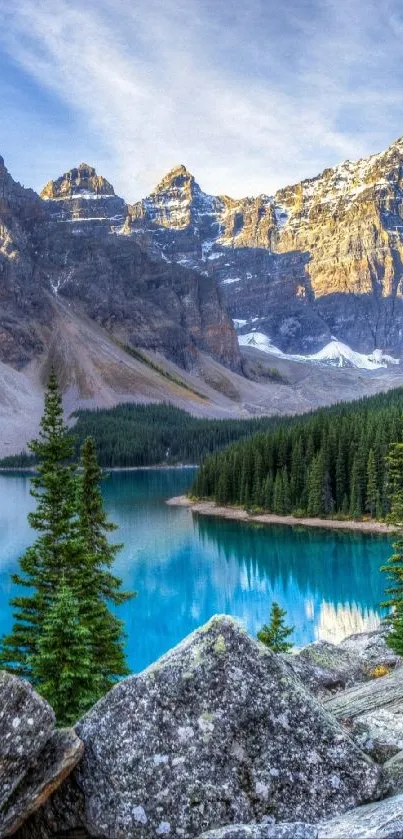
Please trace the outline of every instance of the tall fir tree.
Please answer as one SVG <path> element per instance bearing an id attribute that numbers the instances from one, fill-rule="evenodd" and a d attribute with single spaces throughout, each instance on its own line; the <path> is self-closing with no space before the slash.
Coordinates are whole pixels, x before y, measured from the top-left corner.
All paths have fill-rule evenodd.
<path id="1" fill-rule="evenodd" d="M 62 578 L 56 591 L 55 597 L 45 616 L 36 648 L 29 661 L 33 681 L 41 695 L 50 703 L 56 715 L 58 725 L 65 726 L 74 724 L 104 693 L 101 675 L 94 661 L 92 644 L 93 640 L 91 631 L 82 620 L 82 614 L 86 605 L 83 600 L 79 601 L 77 596 Z"/>
<path id="2" fill-rule="evenodd" d="M 387 600 L 381 604 L 390 610 L 385 620 L 391 626 L 392 630 L 388 635 L 387 642 L 399 655 L 403 655 L 403 546 L 403 540 L 399 540 L 393 544 L 394 553 L 389 558 L 387 564 L 381 567 L 381 571 L 385 572 L 390 582 L 386 590 Z"/>
<path id="3" fill-rule="evenodd" d="M 45 396 L 44 414 L 41 421 L 39 437 L 28 445 L 37 460 L 37 473 L 31 480 L 31 493 L 36 501 L 36 510 L 28 515 L 30 526 L 40 534 L 34 543 L 20 559 L 20 573 L 13 575 L 13 582 L 30 590 L 26 596 L 17 596 L 10 601 L 14 609 L 14 625 L 11 633 L 2 640 L 0 651 L 0 664 L 11 672 L 28 678 L 32 677 L 30 660 L 36 649 L 46 614 L 54 600 L 62 575 L 72 575 L 80 559 L 80 548 L 77 528 L 75 467 L 72 461 L 74 442 L 64 423 L 61 396 L 55 374 L 51 372 Z"/>
<path id="4" fill-rule="evenodd" d="M 373 518 L 379 508 L 379 491 L 377 481 L 377 477 L 375 455 L 372 447 L 369 452 L 367 466 L 367 481 L 366 504 L 366 510 Z"/>
<path id="5" fill-rule="evenodd" d="M 271 608 L 269 625 L 264 624 L 262 628 L 257 635 L 258 640 L 274 652 L 279 653 L 286 653 L 292 648 L 293 644 L 287 640 L 293 633 L 295 627 L 287 627 L 284 619 L 287 613 L 281 608 L 277 602 L 273 602 Z"/>
<path id="6" fill-rule="evenodd" d="M 100 486 L 102 473 L 98 463 L 93 438 L 87 438 L 82 447 L 81 458 L 82 471 L 78 478 L 78 530 L 86 557 L 86 561 L 76 582 L 75 589 L 80 600 L 86 604 L 83 614 L 83 619 L 88 626 L 92 637 L 94 659 L 102 676 L 102 692 L 106 691 L 120 677 L 129 673 L 125 660 L 123 622 L 110 611 L 109 605 L 118 606 L 132 598 L 135 594 L 122 591 L 122 580 L 110 572 L 117 554 L 122 548 L 122 544 L 110 544 L 107 535 L 116 530 L 116 525 L 108 520 L 104 507 Z"/>
<path id="7" fill-rule="evenodd" d="M 387 488 L 390 504 L 390 512 L 388 517 L 390 521 L 396 524 L 403 524 L 403 443 L 397 442 L 391 444 L 386 460 L 387 474 Z"/>

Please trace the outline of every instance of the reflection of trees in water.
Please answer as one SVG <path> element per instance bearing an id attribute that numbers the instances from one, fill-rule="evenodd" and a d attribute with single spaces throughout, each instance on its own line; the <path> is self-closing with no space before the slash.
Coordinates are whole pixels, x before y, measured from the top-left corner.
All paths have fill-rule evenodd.
<path id="1" fill-rule="evenodd" d="M 200 516 L 196 520 L 203 545 L 214 544 L 227 561 L 235 557 L 244 565 L 251 585 L 254 581 L 268 579 L 273 589 L 279 586 L 284 589 L 295 584 L 303 597 L 312 596 L 328 603 L 358 605 L 361 609 L 376 610 L 383 598 L 384 581 L 378 569 L 390 553 L 389 541 L 376 535 L 310 529 L 306 528 L 258 525 Z"/>

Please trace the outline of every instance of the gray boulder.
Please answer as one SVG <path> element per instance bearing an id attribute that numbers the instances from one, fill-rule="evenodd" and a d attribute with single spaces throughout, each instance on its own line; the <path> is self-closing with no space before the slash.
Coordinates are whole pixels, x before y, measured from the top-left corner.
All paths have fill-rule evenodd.
<path id="1" fill-rule="evenodd" d="M 403 839 L 403 795 L 400 795 L 360 807 L 318 825 L 318 839 Z"/>
<path id="2" fill-rule="evenodd" d="M 317 839 L 318 835 L 318 827 L 301 822 L 295 823 L 283 823 L 277 824 L 269 823 L 265 823 L 245 825 L 231 825 L 204 833 L 199 839 Z"/>
<path id="3" fill-rule="evenodd" d="M 386 642 L 388 631 L 387 627 L 382 627 L 374 631 L 354 634 L 348 637 L 341 642 L 338 647 L 358 657 L 368 670 L 372 671 L 377 667 L 385 666 L 390 669 L 394 669 L 402 665 L 402 659 L 388 647 Z"/>
<path id="4" fill-rule="evenodd" d="M 28 682 L 4 672 L 0 672 L 0 837 L 12 835 L 25 820 L 40 807 L 75 767 L 83 752 L 83 744 L 73 730 L 55 731 L 55 719 L 52 709 L 32 688 Z"/>
<path id="5" fill-rule="evenodd" d="M 354 652 L 337 645 L 332 644 L 326 641 L 317 641 L 305 647 L 299 653 L 282 656 L 293 671 L 310 691 L 316 695 L 325 697 L 331 693 L 345 689 L 359 682 L 363 682 L 369 679 L 367 664 Z"/>
<path id="6" fill-rule="evenodd" d="M 385 792 L 390 795 L 395 795 L 403 793 L 403 751 L 400 751 L 386 762 L 383 766 L 383 770 L 385 782 Z"/>
<path id="7" fill-rule="evenodd" d="M 403 719 L 402 708 L 399 714 L 385 708 L 381 708 L 375 711 L 362 715 L 355 719 L 351 731 L 351 735 L 359 747 L 373 758 L 377 762 L 383 763 L 403 749 Z"/>
<path id="8" fill-rule="evenodd" d="M 199 839 L 403 839 L 403 795 L 398 795 L 380 802 L 368 804 L 352 810 L 344 814 L 314 825 L 303 823 L 292 824 L 286 823 L 272 825 L 263 823 L 259 824 L 232 825 L 205 833 Z"/>
<path id="9" fill-rule="evenodd" d="M 122 681 L 82 719 L 76 730 L 86 746 L 83 759 L 72 778 L 84 795 L 85 811 L 76 813 L 76 824 L 97 837 L 149 839 L 167 835 L 197 837 L 204 831 L 220 825 L 261 821 L 268 815 L 288 821 L 318 821 L 324 812 L 334 815 L 379 795 L 380 769 L 364 755 L 338 724 L 289 672 L 282 659 L 258 644 L 231 618 L 217 616 L 140 675 Z M 63 826 L 63 787 L 58 793 L 61 804 L 59 825 Z"/>
<path id="10" fill-rule="evenodd" d="M 399 713 L 403 704 L 403 669 L 399 668 L 394 672 L 381 678 L 373 679 L 364 685 L 358 685 L 327 699 L 323 703 L 326 709 L 340 720 L 351 721 L 364 714 L 384 708 Z"/>

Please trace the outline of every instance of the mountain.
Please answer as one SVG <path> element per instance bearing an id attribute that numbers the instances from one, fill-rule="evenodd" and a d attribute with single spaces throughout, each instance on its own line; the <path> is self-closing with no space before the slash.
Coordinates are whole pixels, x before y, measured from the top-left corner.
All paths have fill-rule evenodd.
<path id="1" fill-rule="evenodd" d="M 401 250 L 403 217 L 400 182 L 403 158 L 403 141 L 399 141 L 386 152 L 355 164 L 348 163 L 270 196 L 240 199 L 206 195 L 182 164 L 169 172 L 148 197 L 132 206 L 116 195 L 112 184 L 85 162 L 47 183 L 40 196 L 14 181 L 0 157 L 0 416 L 5 433 L 0 441 L 0 455 L 19 450 L 37 429 L 44 382 L 51 366 L 55 367 L 63 388 L 66 408 L 108 406 L 123 401 L 169 401 L 200 416 L 231 417 L 302 412 L 319 405 L 391 388 L 401 383 L 399 360 L 403 330 Z"/>
<path id="2" fill-rule="evenodd" d="M 265 195 L 237 200 L 224 196 L 209 196 L 204 193 L 184 166 L 175 167 L 160 183 L 149 197 L 130 207 L 126 228 L 155 248 L 167 259 L 198 271 L 205 277 L 215 277 L 240 334 L 263 333 L 283 353 L 314 355 L 333 340 L 342 341 L 359 353 L 370 354 L 375 350 L 399 358 L 402 350 L 403 320 L 402 294 L 403 290 L 403 141 L 401 137 L 384 152 L 354 163 L 347 161 L 312 178 L 279 190 L 272 196 Z"/>
<path id="3" fill-rule="evenodd" d="M 1 239 L 2 302 L 7 331 L 2 337 L 1 361 L 22 363 L 33 357 L 49 343 L 49 331 L 59 311 L 58 299 L 69 300 L 106 329 L 113 338 L 132 347 L 142 347 L 160 351 L 187 369 L 197 366 L 198 352 L 204 350 L 230 367 L 239 368 L 239 350 L 233 326 L 220 302 L 214 278 L 202 279 L 198 273 L 150 256 L 130 237 L 119 235 L 127 211 L 123 200 L 114 195 L 113 188 L 89 166 L 83 164 L 45 187 L 41 199 L 31 191 L 25 190 L 13 181 L 3 164 L 0 171 L 2 196 L 0 208 Z"/>

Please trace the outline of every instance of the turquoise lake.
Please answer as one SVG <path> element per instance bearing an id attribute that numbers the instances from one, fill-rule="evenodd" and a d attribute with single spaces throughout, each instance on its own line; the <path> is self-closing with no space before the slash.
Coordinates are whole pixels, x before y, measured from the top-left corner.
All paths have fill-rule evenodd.
<path id="1" fill-rule="evenodd" d="M 377 626 L 385 581 L 378 568 L 390 555 L 390 539 L 377 536 L 278 526 L 266 526 L 195 516 L 187 509 L 170 507 L 164 503 L 167 498 L 184 493 L 193 479 L 192 469 L 113 472 L 102 487 L 109 516 L 119 525 L 115 540 L 126 544 L 117 560 L 116 571 L 123 579 L 125 587 L 138 592 L 137 598 L 119 610 L 126 623 L 128 659 L 133 672 L 141 670 L 215 613 L 228 613 L 240 619 L 254 636 L 267 617 L 271 602 L 275 598 L 288 613 L 287 622 L 295 627 L 293 641 L 298 647 L 318 638 L 337 642 L 348 634 Z M 30 478 L 22 475 L 0 475 L 0 635 L 11 628 L 12 616 L 8 599 L 16 592 L 9 577 L 17 567 L 17 559 L 33 538 L 25 516 L 34 505 L 29 493 Z"/>

